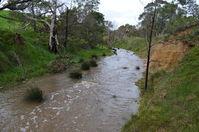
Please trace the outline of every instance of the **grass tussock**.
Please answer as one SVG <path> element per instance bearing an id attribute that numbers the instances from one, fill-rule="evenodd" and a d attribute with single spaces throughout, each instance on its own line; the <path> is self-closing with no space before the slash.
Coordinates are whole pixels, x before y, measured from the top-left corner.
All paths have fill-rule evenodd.
<path id="1" fill-rule="evenodd" d="M 106 53 L 104 53 L 101 55 L 105 57 L 106 55 Z"/>
<path id="2" fill-rule="evenodd" d="M 98 59 L 98 56 L 95 54 L 94 54 L 90 57 L 93 59 Z"/>
<path id="3" fill-rule="evenodd" d="M 88 62 L 84 62 L 83 64 L 82 62 L 81 69 L 82 70 L 86 70 L 84 71 L 89 70 L 90 70 L 90 64 Z"/>
<path id="4" fill-rule="evenodd" d="M 82 73 L 81 73 L 77 71 L 73 72 L 70 73 L 70 78 L 75 79 L 81 79 L 82 77 Z"/>
<path id="5" fill-rule="evenodd" d="M 136 66 L 136 70 L 140 70 L 140 67 L 138 66 Z"/>
<path id="6" fill-rule="evenodd" d="M 42 102 L 44 100 L 43 95 L 42 89 L 41 91 L 38 87 L 34 87 L 29 89 L 28 89 L 25 94 L 25 100 L 29 102 Z"/>
<path id="7" fill-rule="evenodd" d="M 98 65 L 96 61 L 94 60 L 90 60 L 89 62 L 91 67 L 97 67 Z"/>

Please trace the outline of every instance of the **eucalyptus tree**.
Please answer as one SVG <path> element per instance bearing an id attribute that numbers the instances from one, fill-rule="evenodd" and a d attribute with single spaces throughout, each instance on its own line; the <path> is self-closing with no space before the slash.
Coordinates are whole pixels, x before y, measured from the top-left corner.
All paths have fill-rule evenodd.
<path id="1" fill-rule="evenodd" d="M 62 7 L 64 4 L 56 0 L 42 0 L 35 4 L 37 6 L 32 10 L 35 10 L 35 14 L 31 14 L 33 13 L 31 11 L 30 14 L 24 13 L 24 15 L 27 19 L 32 20 L 37 22 L 41 22 L 47 25 L 49 29 L 49 45 L 48 43 L 49 50 L 53 52 L 53 53 L 57 53 L 58 51 L 57 46 L 59 45 L 59 41 L 57 36 L 57 32 L 56 25 L 58 13 L 58 9 Z M 36 1 L 31 1 L 34 2 L 38 2 Z"/>
<path id="2" fill-rule="evenodd" d="M 154 34 L 155 35 L 163 34 L 164 33 L 166 28 L 167 28 L 169 22 L 176 17 L 178 12 L 177 13 L 178 6 L 176 4 L 167 2 L 168 1 L 162 0 L 157 0 L 157 14 L 155 23 L 157 23 L 154 26 L 155 31 Z M 148 27 L 152 26 L 151 25 L 151 19 L 153 15 L 155 6 L 156 6 L 154 2 L 150 2 L 152 3 L 149 3 L 145 6 L 144 11 L 139 17 L 140 22 L 141 20 L 141 25 L 147 32 L 146 31 L 146 35 L 147 37 L 150 32 L 147 31 Z"/>

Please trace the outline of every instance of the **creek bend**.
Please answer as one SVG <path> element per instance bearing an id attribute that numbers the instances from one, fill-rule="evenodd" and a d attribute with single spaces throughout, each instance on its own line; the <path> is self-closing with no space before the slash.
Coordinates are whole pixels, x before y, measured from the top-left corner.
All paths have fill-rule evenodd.
<path id="1" fill-rule="evenodd" d="M 83 72 L 83 78 L 77 81 L 69 78 L 70 69 L 64 73 L 52 75 L 47 75 L 29 80 L 27 83 L 16 86 L 10 90 L 0 93 L 0 132 L 6 132 L 10 131 L 23 132 L 29 131 L 36 132 L 79 132 L 119 132 L 122 127 L 131 117 L 132 113 L 136 113 L 138 106 L 137 102 L 139 98 L 139 89 L 134 83 L 142 78 L 142 74 L 144 70 L 144 61 L 138 57 L 132 52 L 121 49 L 117 51 L 117 55 L 106 57 L 99 60 L 98 67 L 94 68 L 87 72 Z M 36 83 L 39 88 L 43 90 L 46 97 L 45 103 L 40 104 L 31 104 L 23 101 L 23 97 L 26 90 L 32 83 Z M 141 70 L 135 70 L 138 65 Z"/>

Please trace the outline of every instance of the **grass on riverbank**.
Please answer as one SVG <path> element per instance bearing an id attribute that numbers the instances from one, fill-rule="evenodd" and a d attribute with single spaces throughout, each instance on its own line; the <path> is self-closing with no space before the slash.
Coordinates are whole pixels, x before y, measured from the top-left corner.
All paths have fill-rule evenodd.
<path id="1" fill-rule="evenodd" d="M 5 86 L 14 84 L 14 83 L 23 81 L 30 78 L 43 75 L 45 73 L 50 73 L 50 64 L 54 65 L 54 60 L 60 57 L 56 55 L 49 52 L 47 47 L 48 43 L 48 34 L 40 32 L 35 32 L 31 29 L 21 30 L 18 27 L 20 26 L 19 22 L 5 19 L 0 17 L 0 26 L 1 24 L 0 31 L 0 89 L 1 91 L 3 86 L 6 90 Z M 66 63 L 72 65 L 81 65 L 78 63 L 81 59 L 86 61 L 91 59 L 91 56 L 95 54 L 96 55 L 101 56 L 104 54 L 110 55 L 111 51 L 107 48 L 101 46 L 94 49 L 85 49 L 79 48 L 79 41 L 75 41 L 75 47 L 73 46 L 73 52 L 69 52 L 71 49 L 66 50 L 65 56 L 69 56 L 69 59 L 61 58 L 61 64 Z M 13 18 L 9 15 L 9 11 L 0 11 L 0 15 L 6 17 Z"/>
<path id="2" fill-rule="evenodd" d="M 46 34 L 36 33 L 32 31 L 21 32 L 19 31 L 14 31 L 0 30 L 0 87 L 10 84 L 23 81 L 23 80 L 42 75 L 42 74 L 50 72 L 48 67 L 54 59 L 59 58 L 58 55 L 53 54 L 48 51 L 47 47 L 48 39 Z M 63 59 L 63 63 L 67 63 L 73 65 L 79 65 L 78 63 L 81 59 L 86 60 L 90 60 L 93 54 L 100 56 L 104 53 L 111 55 L 111 51 L 104 47 L 103 48 L 87 49 L 83 49 L 78 51 L 78 53 L 68 53 L 67 55 L 72 57 L 68 59 Z M 15 39 L 16 34 L 20 35 L 20 38 L 21 36 L 23 42 L 19 42 L 21 41 L 20 39 L 17 43 Z M 53 65 L 54 67 L 54 63 L 52 63 Z"/>
<path id="3" fill-rule="evenodd" d="M 145 39 L 143 38 L 137 37 L 127 38 L 129 37 L 121 39 L 114 41 L 116 42 L 113 42 L 114 47 L 119 48 L 120 48 L 133 51 L 134 52 L 140 56 L 146 56 L 146 51 L 145 53 L 147 45 L 147 44 Z"/>
<path id="4" fill-rule="evenodd" d="M 180 63 L 178 67 L 177 67 L 171 72 L 160 71 L 151 75 L 150 84 L 150 89 L 144 92 L 143 98 L 141 99 L 139 111 L 138 115 L 133 116 L 131 121 L 126 124 L 121 132 L 151 132 L 158 131 L 169 132 L 173 131 L 178 132 L 176 131 L 183 132 L 198 132 L 199 130 L 199 70 L 199 47 L 195 47 L 186 55 Z M 143 82 L 141 82 L 141 87 L 143 87 Z"/>

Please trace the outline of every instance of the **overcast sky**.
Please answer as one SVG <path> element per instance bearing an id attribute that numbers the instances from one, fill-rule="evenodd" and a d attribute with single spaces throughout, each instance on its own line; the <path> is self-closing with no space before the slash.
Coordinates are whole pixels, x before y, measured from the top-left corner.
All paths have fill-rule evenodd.
<path id="1" fill-rule="evenodd" d="M 104 14 L 106 19 L 107 20 L 112 21 L 116 27 L 123 25 L 127 23 L 129 24 L 136 25 L 138 22 L 138 18 L 140 14 L 144 11 L 144 6 L 148 3 L 153 1 L 151 0 L 100 0 L 100 4 L 99 8 L 100 12 Z"/>

